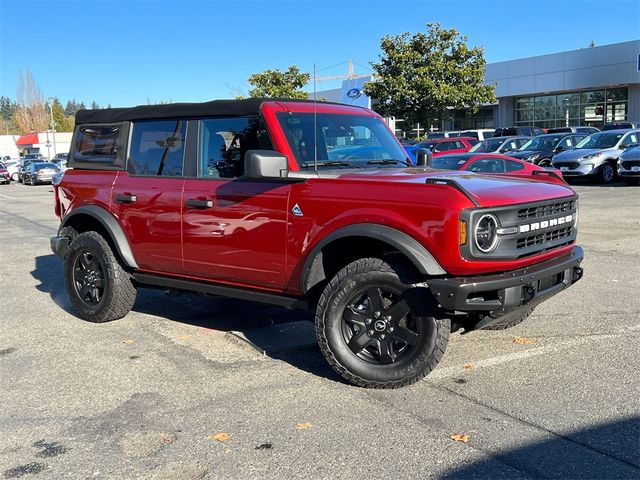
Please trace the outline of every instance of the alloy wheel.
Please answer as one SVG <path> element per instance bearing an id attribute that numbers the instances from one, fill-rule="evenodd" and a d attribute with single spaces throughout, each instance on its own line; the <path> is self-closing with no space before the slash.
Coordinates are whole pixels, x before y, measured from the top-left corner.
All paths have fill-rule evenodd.
<path id="1" fill-rule="evenodd" d="M 85 250 L 78 253 L 73 265 L 73 283 L 75 291 L 79 298 L 86 304 L 90 306 L 95 306 L 99 304 L 104 295 L 105 285 L 104 267 L 97 257 L 89 251 Z"/>

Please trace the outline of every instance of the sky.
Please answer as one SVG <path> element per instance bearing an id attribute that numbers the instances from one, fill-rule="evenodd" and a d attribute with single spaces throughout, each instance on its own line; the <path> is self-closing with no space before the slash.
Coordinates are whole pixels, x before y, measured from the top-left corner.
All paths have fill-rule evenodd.
<path id="1" fill-rule="evenodd" d="M 90 104 L 94 99 L 99 105 L 126 106 L 164 101 L 202 101 L 246 95 L 249 89 L 247 79 L 252 73 L 295 65 L 310 73 L 316 63 L 317 77 L 346 74 L 346 60 L 353 59 L 356 73 L 370 73 L 369 62 L 378 60 L 382 36 L 426 30 L 427 22 L 438 22 L 467 36 L 469 45 L 484 47 L 488 63 L 588 47 L 591 40 L 600 45 L 640 39 L 640 4 L 639 0 L 471 1 L 352 1 L 348 0 L 248 1 L 156 1 L 82 0 L 60 1 L 0 0 L 0 95 L 15 98 L 20 70 L 29 69 L 45 97 L 56 96 L 64 103 L 71 98 Z M 317 83 L 317 90 L 339 87 L 339 81 Z"/>

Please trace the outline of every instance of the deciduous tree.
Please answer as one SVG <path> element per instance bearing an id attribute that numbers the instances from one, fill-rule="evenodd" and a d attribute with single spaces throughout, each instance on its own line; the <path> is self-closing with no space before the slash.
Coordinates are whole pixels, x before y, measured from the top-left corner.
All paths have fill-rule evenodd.
<path id="1" fill-rule="evenodd" d="M 420 123 L 426 125 L 439 123 L 447 108 L 465 108 L 476 112 L 481 104 L 495 102 L 494 85 L 483 85 L 484 73 L 486 63 L 482 47 L 468 48 L 467 38 L 454 29 L 443 29 L 439 23 L 428 23 L 426 32 L 412 34 L 407 32 L 396 36 L 385 36 L 381 41 L 381 53 L 379 62 L 371 62 L 376 80 L 365 84 L 364 90 L 370 97 L 378 102 L 373 108 L 384 116 L 394 116 L 405 119 L 405 125 Z"/>
<path id="2" fill-rule="evenodd" d="M 17 91 L 17 106 L 14 118 L 16 124 L 22 133 L 27 133 L 35 131 L 45 131 L 49 126 L 49 121 L 47 107 L 42 92 L 36 83 L 30 71 L 27 69 L 25 75 L 20 69 L 19 76 L 19 81 Z"/>
<path id="3" fill-rule="evenodd" d="M 262 72 L 254 74 L 249 77 L 248 81 L 253 87 L 249 92 L 250 97 L 284 98 L 303 99 L 307 99 L 307 93 L 301 89 L 310 81 L 311 74 L 301 72 L 297 66 L 293 65 L 283 72 L 278 69 L 272 70 L 266 70 Z"/>

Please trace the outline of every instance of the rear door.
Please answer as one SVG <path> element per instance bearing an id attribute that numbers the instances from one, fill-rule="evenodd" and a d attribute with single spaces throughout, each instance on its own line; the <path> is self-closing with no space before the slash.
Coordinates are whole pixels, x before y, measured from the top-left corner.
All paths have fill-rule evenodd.
<path id="1" fill-rule="evenodd" d="M 198 145 L 194 160 L 197 162 L 196 177 L 187 179 L 184 190 L 182 223 L 183 227 L 185 272 L 190 276 L 240 285 L 246 284 L 277 288 L 284 286 L 284 274 L 287 224 L 287 205 L 290 189 L 288 183 L 277 180 L 252 180 L 244 178 L 244 155 L 248 149 L 273 149 L 268 134 L 259 117 L 219 117 L 199 120 L 198 129 Z"/>
<path id="2" fill-rule="evenodd" d="M 112 210 L 119 220 L 124 229 L 139 267 L 144 270 L 162 273 L 183 273 L 181 235 L 182 194 L 184 182 L 183 169 L 187 122 L 183 120 L 155 120 L 151 121 L 138 121 L 133 123 L 126 171 L 119 171 L 115 180 L 111 197 Z"/>

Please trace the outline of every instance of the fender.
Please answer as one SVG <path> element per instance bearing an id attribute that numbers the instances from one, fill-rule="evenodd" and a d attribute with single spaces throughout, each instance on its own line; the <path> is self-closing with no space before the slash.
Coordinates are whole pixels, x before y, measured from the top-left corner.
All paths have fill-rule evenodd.
<path id="1" fill-rule="evenodd" d="M 74 209 L 67 215 L 63 219 L 59 228 L 59 233 L 62 228 L 68 225 L 69 221 L 76 216 L 82 214 L 90 216 L 97 220 L 103 226 L 110 236 L 121 258 L 127 266 L 137 269 L 138 267 L 126 236 L 122 228 L 116 218 L 105 209 L 95 205 L 84 205 Z"/>
<path id="2" fill-rule="evenodd" d="M 311 268 L 322 248 L 331 242 L 338 239 L 351 236 L 368 237 L 382 241 L 392 246 L 402 253 L 413 263 L 420 273 L 428 275 L 445 275 L 446 272 L 428 250 L 413 238 L 400 230 L 382 225 L 369 223 L 362 223 L 341 228 L 331 233 L 324 238 L 312 249 L 305 262 L 302 272 L 300 285 L 305 291 Z"/>

